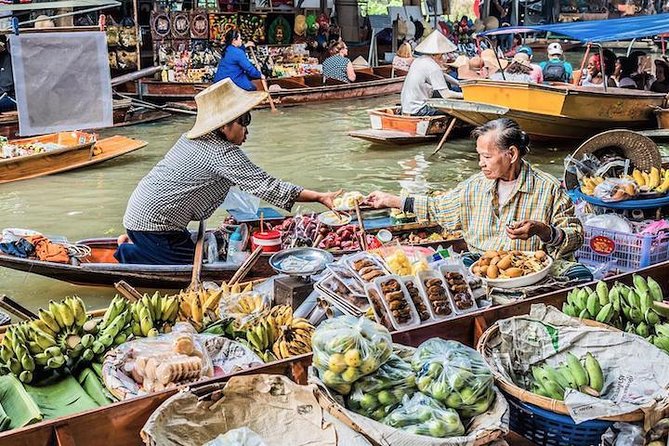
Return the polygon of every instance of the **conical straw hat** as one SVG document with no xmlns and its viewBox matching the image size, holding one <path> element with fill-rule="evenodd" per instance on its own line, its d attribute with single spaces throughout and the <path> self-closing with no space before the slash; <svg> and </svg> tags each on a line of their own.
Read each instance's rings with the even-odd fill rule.
<svg viewBox="0 0 669 446">
<path fill-rule="evenodd" d="M 256 91 L 252 92 L 244 90 L 235 85 L 231 79 L 227 78 L 210 86 L 196 95 L 197 113 L 195 124 L 186 134 L 186 138 L 193 139 L 198 138 L 228 124 L 247 112 L 267 98 L 268 93 Z"/>
<path fill-rule="evenodd" d="M 453 52 L 457 50 L 456 46 L 438 30 L 434 30 L 431 34 L 426 37 L 414 50 L 423 54 L 443 54 Z"/>
</svg>

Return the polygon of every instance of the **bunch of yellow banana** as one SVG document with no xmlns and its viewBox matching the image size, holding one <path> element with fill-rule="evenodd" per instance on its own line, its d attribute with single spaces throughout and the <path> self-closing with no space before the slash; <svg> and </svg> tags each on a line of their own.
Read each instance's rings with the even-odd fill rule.
<svg viewBox="0 0 669 446">
<path fill-rule="evenodd" d="M 585 176 L 581 178 L 581 191 L 585 194 L 590 196 L 594 196 L 594 190 L 596 186 L 604 182 L 604 178 L 599 176 L 594 177 Z"/>
<path fill-rule="evenodd" d="M 231 300 L 225 310 L 225 315 L 220 315 L 234 319 L 238 330 L 244 330 L 250 325 L 254 324 L 256 320 L 266 315 L 269 309 L 269 304 L 260 293 L 252 292 L 249 290 L 236 297 Z"/>
<path fill-rule="evenodd" d="M 219 310 L 219 303 L 223 294 L 223 289 L 213 290 L 209 290 L 201 289 L 197 291 L 181 291 L 178 296 L 179 306 L 178 319 L 182 321 L 186 321 L 192 324 L 195 329 L 199 332 L 205 329 L 210 324 L 218 320 Z"/>
<path fill-rule="evenodd" d="M 648 191 L 655 191 L 663 194 L 669 190 L 669 170 L 664 169 L 660 170 L 653 166 L 649 172 L 641 171 L 638 169 L 634 169 L 631 176 L 623 177 L 633 181 L 638 185 L 641 190 Z"/>
</svg>

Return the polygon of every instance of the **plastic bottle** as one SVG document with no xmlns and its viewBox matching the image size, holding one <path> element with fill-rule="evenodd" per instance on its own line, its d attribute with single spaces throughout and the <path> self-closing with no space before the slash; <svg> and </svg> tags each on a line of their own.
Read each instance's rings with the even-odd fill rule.
<svg viewBox="0 0 669 446">
<path fill-rule="evenodd" d="M 235 230 L 230 236 L 229 239 L 227 255 L 227 262 L 232 263 L 237 263 L 239 259 L 242 252 L 243 241 L 242 239 L 241 228 L 238 226 Z"/>
</svg>

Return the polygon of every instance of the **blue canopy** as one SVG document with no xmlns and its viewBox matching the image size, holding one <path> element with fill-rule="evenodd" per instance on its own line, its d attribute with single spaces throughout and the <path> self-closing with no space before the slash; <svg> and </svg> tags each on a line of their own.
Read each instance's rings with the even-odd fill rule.
<svg viewBox="0 0 669 446">
<path fill-rule="evenodd" d="M 656 35 L 665 33 L 669 33 L 669 13 L 641 16 L 605 20 L 585 21 L 544 25 L 519 26 L 499 28 L 481 33 L 480 35 L 488 36 L 513 33 L 542 32 L 548 32 L 585 42 L 603 42 L 617 40 L 628 40 Z"/>
</svg>

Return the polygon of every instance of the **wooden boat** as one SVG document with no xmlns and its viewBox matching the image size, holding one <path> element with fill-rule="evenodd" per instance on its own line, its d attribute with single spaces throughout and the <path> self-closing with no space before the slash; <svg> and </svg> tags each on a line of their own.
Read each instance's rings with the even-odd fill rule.
<svg viewBox="0 0 669 446">
<path fill-rule="evenodd" d="M 38 154 L 8 158 L 0 158 L 0 183 L 4 183 L 68 171 L 95 164 L 123 155 L 142 148 L 148 144 L 146 142 L 122 136 L 114 136 L 97 141 L 94 135 L 81 132 L 61 132 L 53 134 L 10 141 L 17 144 L 42 143 L 53 143 L 65 146 L 62 148 Z"/>
<path fill-rule="evenodd" d="M 346 83 L 331 79 L 324 82 L 322 75 L 312 75 L 275 79 L 267 79 L 269 89 L 276 106 L 289 106 L 344 99 L 367 98 L 400 93 L 406 72 L 398 70 L 393 71 L 390 65 L 356 70 L 357 80 L 351 83 Z M 210 84 L 198 83 L 183 83 L 165 82 L 154 80 L 141 80 L 117 86 L 118 91 L 125 94 L 140 96 L 144 99 L 163 102 L 176 101 L 192 101 L 195 95 Z M 263 89 L 260 80 L 254 81 L 259 91 Z M 268 103 L 262 103 L 258 108 L 265 108 L 269 107 Z M 194 104 L 190 104 L 189 109 L 194 109 Z"/>
<path fill-rule="evenodd" d="M 349 132 L 349 136 L 366 140 L 375 143 L 387 143 L 399 145 L 419 143 L 432 140 L 444 133 L 448 124 L 448 116 L 420 116 L 402 115 L 399 107 L 393 107 L 368 110 L 371 128 Z"/>
<path fill-rule="evenodd" d="M 652 107 L 661 107 L 664 100 L 663 94 L 634 90 L 610 88 L 605 92 L 603 88 L 583 87 L 558 83 L 551 85 L 543 85 L 502 81 L 479 80 L 461 82 L 464 100 L 435 99 L 430 101 L 431 105 L 470 124 L 477 126 L 501 117 L 507 117 L 516 120 L 524 131 L 537 138 L 567 140 L 584 139 L 597 133 L 614 128 L 643 129 L 656 128 L 656 122 Z"/>
<path fill-rule="evenodd" d="M 65 446 L 80 444 L 99 444 L 103 442 L 110 444 L 135 445 L 139 446 L 143 444 L 139 434 L 143 426 L 149 417 L 165 400 L 178 391 L 176 388 L 131 399 L 77 414 L 40 422 L 20 429 L 0 433 L 0 446 L 50 446 L 54 444 Z M 541 303 L 561 307 L 570 288 L 499 306 L 491 307 L 445 321 L 432 323 L 393 333 L 393 342 L 415 347 L 431 337 L 440 337 L 456 340 L 474 348 L 485 330 L 498 320 L 528 313 L 533 304 Z M 311 364 L 311 354 L 300 356 L 275 362 L 244 371 L 238 374 L 268 373 L 285 375 L 299 383 L 306 383 L 307 369 Z M 640 274 L 653 276 L 659 283 L 669 283 L 669 261 L 636 272 Z M 629 285 L 633 285 L 632 272 L 606 279 L 609 284 L 618 281 Z M 201 388 L 212 384 L 225 382 L 226 378 L 219 377 L 198 383 L 190 388 Z M 511 445 L 529 445 L 533 444 L 513 435 Z"/>
<path fill-rule="evenodd" d="M 191 280 L 192 264 L 182 265 L 161 265 L 119 264 L 113 256 L 117 246 L 117 238 L 94 238 L 77 241 L 76 244 L 89 246 L 91 254 L 75 263 L 64 264 L 17 257 L 0 253 L 0 267 L 36 274 L 78 285 L 95 286 L 112 286 L 120 280 L 125 280 L 134 287 L 160 289 L 181 289 L 187 287 Z M 202 264 L 201 280 L 219 282 L 230 280 L 237 270 L 235 265 L 215 262 Z M 270 254 L 262 254 L 245 278 L 248 280 L 264 279 L 276 274 L 269 264 Z M 455 252 L 467 251 L 467 245 L 461 237 L 457 239 L 426 243 L 413 246 L 453 248 Z M 411 223 L 390 228 L 394 234 L 422 230 L 434 230 L 436 225 L 430 225 Z M 351 252 L 333 251 L 334 255 L 339 256 Z M 367 231 L 372 234 L 379 229 Z"/>
</svg>

